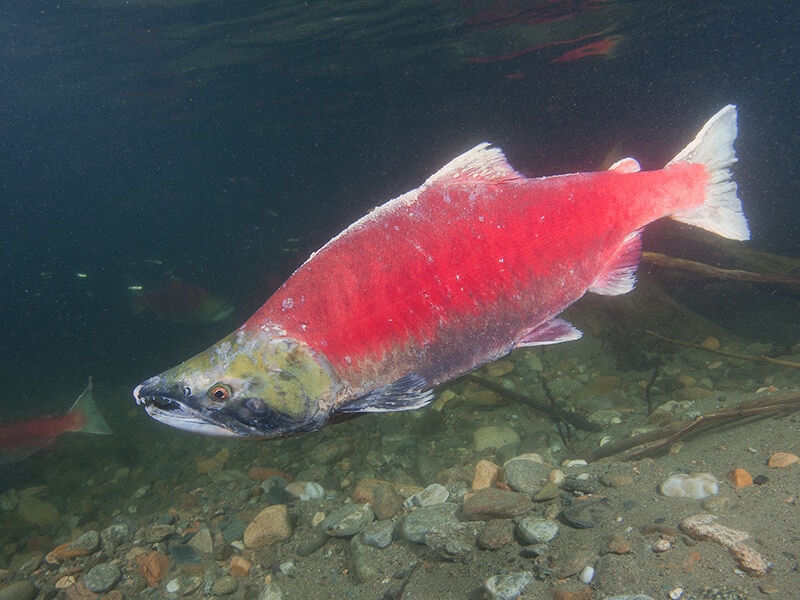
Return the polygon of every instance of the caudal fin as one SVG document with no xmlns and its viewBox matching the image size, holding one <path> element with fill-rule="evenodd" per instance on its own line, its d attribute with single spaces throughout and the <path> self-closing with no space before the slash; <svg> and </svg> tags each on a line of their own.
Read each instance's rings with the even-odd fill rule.
<svg viewBox="0 0 800 600">
<path fill-rule="evenodd" d="M 672 219 L 694 226 L 702 228 L 724 237 L 737 240 L 746 240 L 750 238 L 749 228 L 737 192 L 737 185 L 733 180 L 730 168 L 737 159 L 733 145 L 737 134 L 737 113 L 735 105 L 728 105 L 713 116 L 704 126 L 693 141 L 668 163 L 667 167 L 680 162 L 703 163 L 710 174 L 705 190 L 705 201 L 701 206 L 672 215 Z"/>
<path fill-rule="evenodd" d="M 111 434 L 112 431 L 98 410 L 92 396 L 92 390 L 93 384 L 90 376 L 87 387 L 71 407 L 70 412 L 80 412 L 86 420 L 80 430 L 81 433 L 104 434 Z"/>
</svg>

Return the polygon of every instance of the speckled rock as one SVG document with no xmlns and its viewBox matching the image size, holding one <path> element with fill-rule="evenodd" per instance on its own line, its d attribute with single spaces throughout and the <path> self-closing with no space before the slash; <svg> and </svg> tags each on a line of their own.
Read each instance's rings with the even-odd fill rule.
<svg viewBox="0 0 800 600">
<path fill-rule="evenodd" d="M 381 483 L 376 486 L 373 491 L 373 500 L 371 504 L 375 517 L 379 520 L 390 519 L 399 514 L 403 507 L 403 502 L 402 497 L 398 494 L 393 485 L 386 483 Z"/>
<path fill-rule="evenodd" d="M 103 593 L 113 588 L 120 579 L 122 575 L 120 569 L 115 565 L 111 563 L 101 563 L 91 568 L 86 574 L 83 579 L 84 586 L 93 592 L 98 593 Z"/>
<path fill-rule="evenodd" d="M 175 532 L 174 526 L 167 524 L 157 524 L 153 525 L 142 527 L 136 532 L 135 539 L 145 544 L 151 544 L 160 542 Z"/>
<path fill-rule="evenodd" d="M 402 534 L 406 540 L 416 543 L 424 543 L 426 535 L 431 532 L 447 533 L 458 529 L 462 525 L 456 516 L 458 505 L 453 503 L 444 503 L 420 508 L 408 514 L 401 527 Z"/>
<path fill-rule="evenodd" d="M 545 544 L 551 541 L 558 533 L 558 524 L 552 521 L 538 517 L 523 517 L 517 524 L 517 534 L 521 541 L 527 544 Z"/>
<path fill-rule="evenodd" d="M 480 549 L 487 550 L 496 550 L 505 546 L 513 541 L 513 524 L 510 520 L 504 519 L 495 519 L 488 522 L 476 539 L 476 544 Z"/>
<path fill-rule="evenodd" d="M 211 587 L 210 592 L 212 596 L 225 596 L 236 592 L 239 586 L 238 581 L 234 576 L 226 575 L 215 581 Z"/>
<path fill-rule="evenodd" d="M 504 464 L 505 482 L 514 490 L 532 496 L 541 490 L 543 485 L 546 481 L 551 468 L 536 460 L 533 456 L 527 455 L 523 455 L 512 458 Z"/>
<path fill-rule="evenodd" d="M 449 497 L 449 492 L 443 485 L 436 483 L 432 483 L 421 491 L 409 497 L 404 503 L 407 508 L 415 506 L 427 506 L 446 502 Z"/>
<path fill-rule="evenodd" d="M 282 591 L 278 585 L 278 584 L 274 582 L 270 582 L 263 587 L 258 597 L 258 600 L 283 600 L 283 596 Z"/>
<path fill-rule="evenodd" d="M 361 533 L 362 538 L 365 544 L 377 548 L 387 548 L 392 542 L 398 525 L 397 521 L 386 519 L 387 520 L 375 521 L 367 525 Z"/>
<path fill-rule="evenodd" d="M 120 545 L 130 540 L 130 529 L 126 523 L 115 523 L 106 528 L 100 533 L 100 537 L 104 551 L 108 556 L 112 556 Z"/>
<path fill-rule="evenodd" d="M 494 575 L 487 580 L 484 587 L 487 595 L 491 600 L 514 600 L 519 597 L 522 593 L 534 580 L 534 576 L 532 572 L 528 571 L 523 571 L 501 575 Z"/>
<path fill-rule="evenodd" d="M 96 552 L 100 546 L 100 534 L 94 530 L 88 530 L 70 543 L 71 548 L 85 552 L 87 555 Z"/>
<path fill-rule="evenodd" d="M 527 497 L 521 494 L 495 488 L 488 488 L 477 491 L 466 499 L 462 505 L 463 516 L 469 520 L 489 520 L 497 518 L 509 518 L 524 514 L 532 508 L 533 504 Z"/>
<path fill-rule="evenodd" d="M 320 528 L 329 535 L 335 537 L 350 537 L 360 532 L 370 523 L 374 521 L 374 514 L 369 504 L 354 504 L 356 503 L 343 506 L 332 513 L 325 518 L 320 525 Z"/>
<path fill-rule="evenodd" d="M 251 548 L 263 547 L 288 540 L 292 534 L 292 528 L 286 504 L 270 506 L 261 511 L 250 523 L 245 530 L 243 540 L 246 547 Z"/>
</svg>

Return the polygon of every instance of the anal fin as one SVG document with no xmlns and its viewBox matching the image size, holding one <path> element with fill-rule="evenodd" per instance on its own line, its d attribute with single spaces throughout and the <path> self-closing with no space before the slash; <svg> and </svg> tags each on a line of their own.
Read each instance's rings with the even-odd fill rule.
<svg viewBox="0 0 800 600">
<path fill-rule="evenodd" d="M 566 321 L 559 318 L 554 318 L 529 330 L 516 344 L 515 348 L 554 344 L 577 340 L 582 336 L 582 332 Z"/>
<path fill-rule="evenodd" d="M 604 270 L 598 276 L 589 288 L 590 292 L 602 295 L 619 295 L 627 293 L 634 289 L 636 281 L 635 273 L 641 258 L 642 246 L 640 232 L 636 231 L 626 238 L 616 251 Z"/>
<path fill-rule="evenodd" d="M 333 411 L 334 415 L 412 410 L 426 406 L 433 400 L 433 392 L 430 388 L 430 384 L 422 377 L 416 373 L 412 373 L 384 386 L 380 387 L 337 408 Z"/>
</svg>

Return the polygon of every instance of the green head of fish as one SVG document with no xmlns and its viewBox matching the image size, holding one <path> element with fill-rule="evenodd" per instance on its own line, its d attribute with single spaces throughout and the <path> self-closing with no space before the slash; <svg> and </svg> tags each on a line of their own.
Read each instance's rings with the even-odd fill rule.
<svg viewBox="0 0 800 600">
<path fill-rule="evenodd" d="M 317 429 L 328 419 L 337 391 L 336 379 L 326 360 L 298 341 L 278 335 L 268 329 L 240 329 L 203 352 L 179 365 L 145 381 L 133 391 L 137 404 L 142 405 L 151 417 L 173 427 L 207 435 L 266 439 L 283 437 Z"/>
</svg>

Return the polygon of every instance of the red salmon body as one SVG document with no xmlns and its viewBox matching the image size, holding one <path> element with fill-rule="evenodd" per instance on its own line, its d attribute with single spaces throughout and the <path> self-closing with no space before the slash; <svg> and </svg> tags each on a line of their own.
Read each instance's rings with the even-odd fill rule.
<svg viewBox="0 0 800 600">
<path fill-rule="evenodd" d="M 609 294 L 623 293 L 633 288 L 633 273 L 640 257 L 639 231 L 652 221 L 701 206 L 705 201 L 712 170 L 702 163 L 677 162 L 657 171 L 641 172 L 633 159 L 623 160 L 607 171 L 528 179 L 511 169 L 501 151 L 482 144 L 452 162 L 418 188 L 380 207 L 339 235 L 308 260 L 242 328 L 276 325 L 325 356 L 356 393 L 363 393 L 414 372 L 434 386 L 505 354 L 518 345 L 563 341 L 564 329 L 546 329 L 544 338 L 536 332 L 589 290 Z"/>
<path fill-rule="evenodd" d="M 580 337 L 580 332 L 557 316 L 587 292 L 614 295 L 632 290 L 641 251 L 640 230 L 659 218 L 669 217 L 733 239 L 748 239 L 749 233 L 729 167 L 736 161 L 733 145 L 737 131 L 735 106 L 727 106 L 711 118 L 692 142 L 662 169 L 643 173 L 634 159 L 622 159 L 606 171 L 529 179 L 512 169 L 501 150 L 482 143 L 447 164 L 418 188 L 380 206 L 342 232 L 309 258 L 245 324 L 209 349 L 138 386 L 133 395 L 151 416 L 173 426 L 206 434 L 269 438 L 315 430 L 336 415 L 417 408 L 432 400 L 431 388 L 502 356 L 517 347 L 563 342 Z"/>
</svg>

